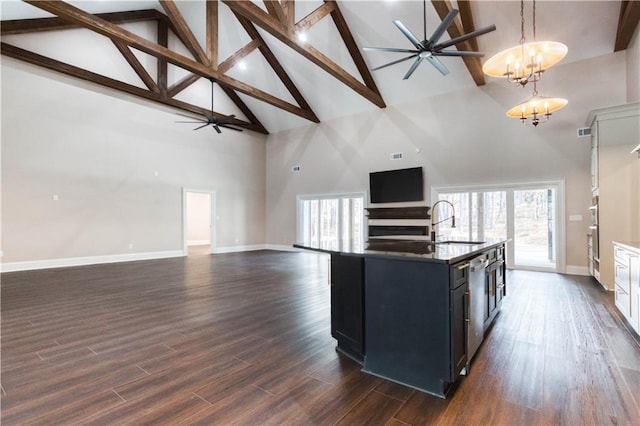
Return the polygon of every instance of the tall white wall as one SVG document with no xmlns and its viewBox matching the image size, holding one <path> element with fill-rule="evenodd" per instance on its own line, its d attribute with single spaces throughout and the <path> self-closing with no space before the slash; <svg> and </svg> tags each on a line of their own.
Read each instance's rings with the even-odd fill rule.
<svg viewBox="0 0 640 426">
<path fill-rule="evenodd" d="M 627 50 L 626 48 L 627 68 L 627 102 L 630 103 L 640 101 L 640 31 L 637 27 L 635 31 Z"/>
<path fill-rule="evenodd" d="M 209 128 L 193 131 L 191 125 L 174 123 L 179 117 L 172 111 L 120 94 L 4 57 L 2 61 L 2 237 L 3 263 L 142 253 L 171 253 L 183 250 L 182 188 L 215 190 L 217 199 L 217 248 L 265 244 L 265 136 L 254 133 L 226 131 L 219 135 Z"/>
<path fill-rule="evenodd" d="M 269 136 L 267 147 L 267 241 L 272 244 L 288 245 L 295 242 L 296 195 L 368 190 L 368 173 L 372 171 L 418 166 L 424 166 L 427 186 L 444 186 L 564 180 L 566 184 L 567 244 L 566 262 L 568 266 L 585 268 L 590 198 L 589 139 L 576 137 L 576 129 L 584 125 L 588 112 L 597 107 L 626 103 L 626 70 L 625 51 L 598 58 L 554 67 L 544 76 L 539 88 L 540 94 L 569 98 L 569 105 L 553 115 L 550 121 L 533 128 L 505 116 L 506 110 L 529 97 L 531 88 L 521 89 L 490 78 L 486 85 L 440 96 L 428 97 L 416 102 L 390 106 L 384 109 L 334 120 Z M 402 161 L 389 160 L 389 153 L 400 151 L 406 155 Z M 583 222 L 569 222 L 567 216 L 581 214 Z M 301 165 L 301 174 L 292 174 L 292 165 Z M 417 72 L 433 72 L 433 78 L 442 78 L 427 67 Z"/>
</svg>

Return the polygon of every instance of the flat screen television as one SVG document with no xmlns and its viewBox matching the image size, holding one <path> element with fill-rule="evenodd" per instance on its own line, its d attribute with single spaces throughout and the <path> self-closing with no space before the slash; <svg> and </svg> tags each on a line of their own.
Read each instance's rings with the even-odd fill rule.
<svg viewBox="0 0 640 426">
<path fill-rule="evenodd" d="M 397 202 L 420 201 L 424 200 L 423 187 L 423 174 L 422 167 L 375 172 L 370 173 L 370 193 L 371 203 L 388 203 Z"/>
</svg>

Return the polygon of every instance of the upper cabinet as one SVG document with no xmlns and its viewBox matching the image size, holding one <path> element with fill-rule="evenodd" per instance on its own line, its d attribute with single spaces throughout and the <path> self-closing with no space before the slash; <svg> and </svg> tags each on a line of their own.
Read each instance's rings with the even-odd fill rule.
<svg viewBox="0 0 640 426">
<path fill-rule="evenodd" d="M 640 140 L 640 102 L 595 110 L 590 113 L 586 124 L 591 127 L 591 183 L 593 196 L 598 196 L 597 212 L 598 216 L 596 233 L 597 237 L 593 242 L 599 246 L 592 249 L 599 255 L 599 278 L 596 276 L 604 287 L 610 290 L 614 290 L 613 241 L 640 241 L 640 161 L 632 152 Z"/>
</svg>

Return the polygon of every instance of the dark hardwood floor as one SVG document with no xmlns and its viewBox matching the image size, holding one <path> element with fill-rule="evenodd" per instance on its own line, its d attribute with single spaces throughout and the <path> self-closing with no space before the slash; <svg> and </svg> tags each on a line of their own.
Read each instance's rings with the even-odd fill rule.
<svg viewBox="0 0 640 426">
<path fill-rule="evenodd" d="M 470 375 L 462 379 L 453 397 L 443 400 L 360 372 L 357 364 L 334 351 L 335 341 L 330 337 L 328 257 L 316 254 L 263 251 L 69 268 L 1 274 L 2 363 L 1 418 L 3 425 L 24 424 L 359 424 L 566 425 L 640 424 L 640 346 L 620 320 L 610 298 L 591 278 L 519 271 L 508 274 L 508 294 L 494 327 L 477 353 Z"/>
</svg>

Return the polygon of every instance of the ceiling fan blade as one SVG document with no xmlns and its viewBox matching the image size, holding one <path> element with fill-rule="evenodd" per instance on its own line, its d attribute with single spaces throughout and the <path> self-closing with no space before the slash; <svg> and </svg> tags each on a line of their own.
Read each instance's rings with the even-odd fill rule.
<svg viewBox="0 0 640 426">
<path fill-rule="evenodd" d="M 419 53 L 419 51 L 407 49 L 392 48 L 376 47 L 364 47 L 363 50 L 368 51 L 378 51 L 389 52 L 410 53 Z"/>
<path fill-rule="evenodd" d="M 242 129 L 225 124 L 220 124 L 219 127 L 221 127 L 232 130 L 241 132 L 244 130 Z"/>
<path fill-rule="evenodd" d="M 447 57 L 456 56 L 464 56 L 483 57 L 485 54 L 482 52 L 468 51 L 434 51 L 431 55 L 438 56 L 449 56 Z"/>
<path fill-rule="evenodd" d="M 446 67 L 440 60 L 435 57 L 431 55 L 425 58 L 428 61 L 443 75 L 445 75 L 449 74 L 449 70 Z"/>
<path fill-rule="evenodd" d="M 217 124 L 213 124 L 213 127 L 218 134 L 221 134 L 222 133 L 220 129 Z"/>
<path fill-rule="evenodd" d="M 403 78 L 403 80 L 407 80 L 413 73 L 417 68 L 421 62 L 423 58 L 419 56 L 414 62 L 408 71 Z"/>
<path fill-rule="evenodd" d="M 451 9 L 443 20 L 433 33 L 431 37 L 428 41 L 429 45 L 434 45 L 441 38 L 444 33 L 453 22 L 458 13 L 458 9 Z"/>
<path fill-rule="evenodd" d="M 389 66 L 394 65 L 401 62 L 408 60 L 417 56 L 418 56 L 418 52 L 414 54 L 409 56 L 395 61 L 390 62 L 386 64 L 371 69 L 371 71 L 375 71 Z"/>
<path fill-rule="evenodd" d="M 203 123 L 209 123 L 205 120 L 200 120 L 196 121 L 175 121 L 175 123 L 188 123 L 192 124 Z"/>
<path fill-rule="evenodd" d="M 440 50 L 447 47 L 451 46 L 466 40 L 482 35 L 495 30 L 496 29 L 495 25 L 490 25 L 490 26 L 471 32 L 438 44 L 433 46 L 433 50 Z"/>
<path fill-rule="evenodd" d="M 402 22 L 398 20 L 394 20 L 393 22 L 396 27 L 406 36 L 417 49 L 421 50 L 425 48 L 425 47 L 422 43 Z"/>
<path fill-rule="evenodd" d="M 207 123 L 204 124 L 200 126 L 193 129 L 194 130 L 198 130 L 209 125 L 208 121 Z"/>
</svg>

